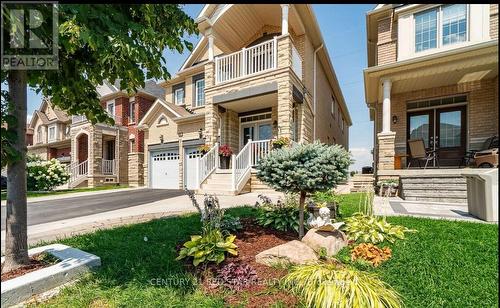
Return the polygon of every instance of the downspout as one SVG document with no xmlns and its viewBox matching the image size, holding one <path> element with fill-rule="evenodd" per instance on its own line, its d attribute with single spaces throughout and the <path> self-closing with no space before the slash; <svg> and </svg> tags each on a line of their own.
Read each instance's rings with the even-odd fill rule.
<svg viewBox="0 0 500 308">
<path fill-rule="evenodd" d="M 316 139 L 316 104 L 317 106 L 316 100 L 317 102 L 316 95 L 316 90 L 317 76 L 316 78 L 317 70 L 316 66 L 317 58 L 317 53 L 323 46 L 323 42 L 318 48 L 314 50 L 313 69 L 313 141 L 317 140 Z"/>
</svg>

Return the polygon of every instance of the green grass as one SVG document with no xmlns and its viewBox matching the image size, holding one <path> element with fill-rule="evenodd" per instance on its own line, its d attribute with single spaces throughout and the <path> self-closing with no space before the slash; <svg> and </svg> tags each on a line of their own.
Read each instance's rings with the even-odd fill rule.
<svg viewBox="0 0 500 308">
<path fill-rule="evenodd" d="M 129 186 L 125 185 L 108 185 L 106 186 L 102 186 L 91 188 L 80 188 L 60 190 L 55 191 L 41 192 L 35 192 L 29 191 L 27 192 L 27 196 L 28 198 L 45 196 L 60 195 L 74 193 L 92 191 L 96 191 L 107 190 L 127 188 Z M 1 199 L 4 200 L 6 199 L 6 190 L 2 190 L 1 193 Z"/>
<path fill-rule="evenodd" d="M 183 307 L 223 307 L 223 297 L 204 295 L 193 281 L 193 277 L 186 273 L 180 263 L 174 260 L 176 256 L 175 245 L 189 239 L 189 235 L 199 233 L 200 227 L 199 216 L 192 214 L 106 230 L 62 240 L 66 244 L 100 256 L 102 261 L 102 267 L 73 286 L 65 289 L 59 296 L 42 305 L 48 307 Z M 377 268 L 357 266 L 365 270 L 377 272 L 382 279 L 394 287 L 402 296 L 407 307 L 497 307 L 498 295 L 498 225 L 494 225 L 403 217 L 390 217 L 389 222 L 403 225 L 419 231 L 408 235 L 406 240 L 389 245 L 393 250 L 393 257 Z M 357 211 L 359 194 L 347 195 L 340 207 L 344 217 Z M 236 208 L 227 211 L 234 216 L 253 216 L 256 210 L 250 208 Z M 340 255 L 347 257 L 350 253 L 344 250 Z M 160 279 L 160 285 L 155 285 L 156 279 Z"/>
</svg>

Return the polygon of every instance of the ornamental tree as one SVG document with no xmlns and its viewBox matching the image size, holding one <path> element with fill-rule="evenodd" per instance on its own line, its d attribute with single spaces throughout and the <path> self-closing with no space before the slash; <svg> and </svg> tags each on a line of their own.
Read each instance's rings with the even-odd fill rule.
<svg viewBox="0 0 500 308">
<path fill-rule="evenodd" d="M 114 124 L 100 104 L 96 87 L 107 80 L 114 84 L 116 80 L 120 79 L 120 88 L 130 93 L 145 85 L 145 79 L 169 79 L 170 75 L 165 67 L 166 59 L 162 56 L 165 49 L 175 50 L 181 53 L 186 49 L 192 50 L 192 44 L 183 39 L 183 35 L 197 33 L 196 23 L 176 4 L 58 4 L 58 68 L 54 70 L 4 70 L 2 65 L 1 83 L 8 83 L 8 91 L 2 90 L 2 112 L 7 111 L 6 116 L 2 115 L 2 147 L 1 152 L 2 166 L 7 165 L 6 236 L 5 245 L 5 261 L 1 272 L 7 272 L 23 265 L 29 265 L 27 239 L 26 173 L 26 147 L 25 142 L 27 103 L 27 85 L 49 98 L 52 104 L 71 114 L 84 114 L 92 123 L 103 122 Z M 36 35 L 43 41 L 52 42 L 53 28 L 44 22 L 37 30 Z M 12 23 L 10 9 L 16 9 L 17 3 L 12 6 L 2 6 L 2 17 L 5 22 Z M 52 12 L 51 4 L 37 4 L 36 10 Z M 27 54 L 15 49 L 13 54 Z"/>
<path fill-rule="evenodd" d="M 273 150 L 264 158 L 259 161 L 257 168 L 257 177 L 275 190 L 287 193 L 300 193 L 299 206 L 299 238 L 301 239 L 304 235 L 304 205 L 306 196 L 317 191 L 325 191 L 335 188 L 338 183 L 346 179 L 348 174 L 348 168 L 352 161 L 350 154 L 340 145 L 329 146 L 318 141 L 310 144 L 302 144 L 289 148 L 284 148 Z"/>
</svg>

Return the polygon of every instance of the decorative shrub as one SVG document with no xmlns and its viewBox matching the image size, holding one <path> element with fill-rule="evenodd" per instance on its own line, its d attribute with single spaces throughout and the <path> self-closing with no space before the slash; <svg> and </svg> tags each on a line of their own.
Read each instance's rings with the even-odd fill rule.
<svg viewBox="0 0 500 308">
<path fill-rule="evenodd" d="M 258 224 L 265 227 L 270 227 L 277 230 L 284 231 L 292 231 L 299 232 L 299 223 L 298 218 L 299 210 L 296 198 L 295 196 L 287 194 L 284 201 L 279 200 L 276 204 L 269 202 L 267 202 L 260 206 L 258 210 L 256 219 Z"/>
<path fill-rule="evenodd" d="M 283 148 L 271 151 L 268 155 L 259 161 L 257 177 L 271 187 L 279 191 L 291 193 L 300 193 L 299 206 L 299 238 L 302 238 L 304 234 L 304 204 L 306 196 L 317 191 L 324 191 L 332 189 L 341 181 L 346 180 L 348 173 L 348 168 L 352 161 L 349 153 L 341 145 L 335 145 L 331 146 L 317 142 L 307 144 L 300 144 L 294 147 L 288 148 Z"/>
<path fill-rule="evenodd" d="M 289 147 L 291 144 L 291 142 L 289 138 L 287 137 L 278 137 L 280 138 L 273 139 L 271 142 L 272 149 L 279 149 L 285 147 Z"/>
<path fill-rule="evenodd" d="M 290 273 L 284 277 L 284 287 L 298 295 L 303 297 L 306 307 L 336 307 L 340 308 L 361 307 L 402 307 L 402 302 L 398 293 L 387 284 L 378 278 L 375 274 L 364 272 L 349 268 L 343 268 L 334 263 L 318 263 L 293 267 Z"/>
<path fill-rule="evenodd" d="M 334 207 L 330 208 L 330 209 L 332 213 L 332 218 L 335 219 L 339 216 L 341 216 L 339 207 L 341 202 L 342 198 L 341 196 L 336 194 L 333 190 L 329 190 L 323 192 L 319 191 L 315 193 L 312 197 L 313 202 L 317 206 L 323 206 L 334 205 Z"/>
<path fill-rule="evenodd" d="M 237 246 L 233 243 L 236 237 L 237 236 L 231 235 L 224 237 L 221 231 L 214 229 L 203 234 L 202 236 L 198 235 L 191 236 L 191 240 L 183 244 L 184 247 L 180 250 L 179 255 L 175 260 L 180 260 L 187 257 L 193 257 L 193 265 L 197 266 L 202 263 L 214 262 L 218 264 L 224 261 L 226 252 L 233 255 L 237 255 Z"/>
<path fill-rule="evenodd" d="M 69 175 L 66 171 L 65 166 L 60 163 L 57 159 L 53 159 L 46 161 L 44 161 L 37 157 L 29 157 L 27 164 L 27 187 L 28 191 L 49 191 L 60 185 L 67 183 L 69 179 Z"/>
<path fill-rule="evenodd" d="M 219 147 L 219 155 L 225 157 L 230 157 L 233 153 L 233 152 L 229 145 L 225 144 Z"/>
<path fill-rule="evenodd" d="M 203 155 L 210 151 L 211 147 L 210 145 L 206 144 L 199 146 L 198 149 Z"/>
<path fill-rule="evenodd" d="M 412 230 L 400 225 L 393 225 L 387 222 L 384 218 L 380 218 L 363 214 L 358 212 L 345 220 L 344 231 L 346 231 L 348 238 L 356 241 L 369 242 L 375 244 L 382 242 L 386 240 L 392 243 L 397 239 L 405 239 L 405 232 L 416 232 L 416 230 Z"/>
<path fill-rule="evenodd" d="M 218 283 L 224 286 L 234 290 L 240 290 L 245 287 L 257 281 L 257 275 L 255 269 L 248 264 L 244 263 L 234 263 L 232 262 L 225 265 L 219 270 L 217 272 L 217 277 Z"/>
<path fill-rule="evenodd" d="M 242 225 L 239 217 L 235 217 L 228 214 L 224 215 L 220 224 L 220 228 L 222 231 L 229 232 L 237 232 L 237 231 L 242 229 Z"/>
<path fill-rule="evenodd" d="M 355 247 L 354 247 L 351 253 L 351 260 L 354 261 L 360 259 L 364 260 L 370 263 L 376 267 L 384 261 L 388 260 L 392 256 L 392 252 L 389 247 L 385 247 L 382 249 L 370 243 L 362 243 Z"/>
</svg>

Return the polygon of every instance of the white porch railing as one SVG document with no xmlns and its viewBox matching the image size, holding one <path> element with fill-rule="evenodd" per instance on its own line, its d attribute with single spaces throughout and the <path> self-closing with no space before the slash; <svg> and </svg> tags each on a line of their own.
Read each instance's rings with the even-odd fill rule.
<svg viewBox="0 0 500 308">
<path fill-rule="evenodd" d="M 239 192 L 243 187 L 247 181 L 250 176 L 252 167 L 258 164 L 259 161 L 263 158 L 269 153 L 271 149 L 270 140 L 263 140 L 255 141 L 249 140 L 247 144 L 243 148 L 237 156 L 233 155 L 232 164 L 232 182 L 233 190 Z"/>
<path fill-rule="evenodd" d="M 102 174 L 107 175 L 114 175 L 115 173 L 115 160 L 109 160 L 103 159 L 102 162 Z"/>
<path fill-rule="evenodd" d="M 277 39 L 275 38 L 256 45 L 249 48 L 244 48 L 240 51 L 223 56 L 215 57 L 215 67 L 216 83 L 220 83 L 236 79 L 245 76 L 254 74 L 268 70 L 275 69 L 277 66 Z"/>
<path fill-rule="evenodd" d="M 292 69 L 299 78 L 301 81 L 302 79 L 302 60 L 298 51 L 294 45 L 292 43 Z"/>
<path fill-rule="evenodd" d="M 208 152 L 199 159 L 197 163 L 198 165 L 197 169 L 198 171 L 198 189 L 201 185 L 210 174 L 218 168 L 219 164 L 219 145 L 217 142 Z"/>
<path fill-rule="evenodd" d="M 87 119 L 85 115 L 73 115 L 72 118 L 72 123 L 75 124 L 87 121 Z"/>
<path fill-rule="evenodd" d="M 76 180 L 82 176 L 86 176 L 88 173 L 88 160 L 86 160 L 80 163 L 76 162 L 69 165 L 68 168 L 68 172 L 70 175 L 70 179 L 69 181 L 70 183 Z"/>
</svg>

